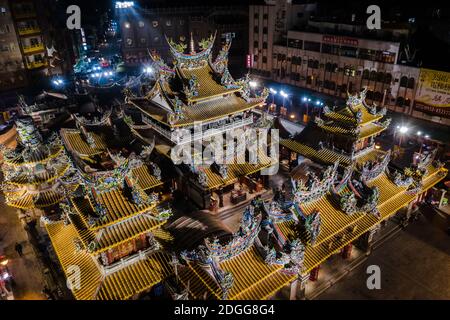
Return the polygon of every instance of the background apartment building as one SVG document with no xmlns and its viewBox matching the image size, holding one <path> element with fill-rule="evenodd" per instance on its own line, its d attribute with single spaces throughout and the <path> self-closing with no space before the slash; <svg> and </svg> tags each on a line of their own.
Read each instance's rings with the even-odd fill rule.
<svg viewBox="0 0 450 320">
<path fill-rule="evenodd" d="M 0 0 L 0 91 L 13 89 L 25 86 L 27 83 L 22 54 L 19 42 L 19 38 L 15 28 L 12 14 L 8 0 Z"/>
<path fill-rule="evenodd" d="M 9 90 L 24 87 L 28 84 L 37 84 L 42 78 L 70 71 L 73 61 L 70 57 L 71 52 L 67 49 L 72 45 L 67 37 L 69 30 L 65 28 L 65 8 L 60 6 L 58 0 L 42 0 L 38 1 L 30 0 L 0 0 L 0 91 Z"/>
<path fill-rule="evenodd" d="M 408 64 L 408 57 L 405 53 L 404 41 L 411 30 L 409 24 L 383 24 L 382 30 L 370 30 L 353 16 L 350 22 L 330 21 L 330 18 L 318 18 L 314 16 L 317 8 L 314 4 L 293 4 L 285 0 L 277 0 L 250 7 L 249 51 L 252 62 L 249 66 L 252 74 L 275 81 L 305 88 L 333 96 L 344 98 L 348 92 L 357 92 L 368 86 L 367 101 L 387 106 L 391 110 L 409 114 L 429 120 L 448 124 L 448 119 L 414 110 L 414 101 L 419 82 L 420 68 Z M 285 31 L 276 32 L 277 26 L 284 27 Z M 274 37 L 268 37 L 274 29 Z"/>
</svg>

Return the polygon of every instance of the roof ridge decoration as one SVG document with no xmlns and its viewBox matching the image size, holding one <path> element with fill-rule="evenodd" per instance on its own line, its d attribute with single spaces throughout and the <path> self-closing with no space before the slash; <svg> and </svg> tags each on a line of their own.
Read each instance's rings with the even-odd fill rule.
<svg viewBox="0 0 450 320">
<path fill-rule="evenodd" d="M 214 35 L 211 35 L 207 38 L 202 39 L 199 44 L 201 51 L 196 53 L 193 43 L 192 33 L 191 36 L 191 46 L 189 54 L 184 53 L 187 45 L 183 43 L 177 43 L 172 40 L 165 36 L 167 42 L 169 46 L 170 51 L 175 59 L 174 63 L 180 67 L 193 68 L 202 66 L 209 61 L 212 50 L 216 37 L 217 31 L 215 31 Z"/>
<path fill-rule="evenodd" d="M 204 239 L 206 248 L 210 251 L 212 256 L 218 259 L 220 262 L 231 259 L 247 249 L 252 245 L 260 230 L 261 219 L 261 215 L 255 216 L 254 211 L 255 207 L 249 204 L 246 208 L 243 214 L 239 229 L 237 232 L 233 233 L 232 239 L 227 244 L 223 245 L 220 244 L 218 238 L 214 238 L 212 241 L 208 238 Z"/>
<path fill-rule="evenodd" d="M 269 89 L 265 87 L 259 95 L 255 93 L 254 97 L 251 96 L 251 90 L 250 81 L 251 83 L 250 75 L 248 72 L 244 77 L 237 80 L 233 85 L 240 87 L 242 91 L 241 94 L 245 101 L 250 103 L 257 102 L 264 100 L 268 97 L 269 93 Z"/>
<path fill-rule="evenodd" d="M 282 272 L 289 274 L 299 274 L 303 266 L 305 250 L 305 246 L 299 239 L 287 240 L 279 229 L 277 225 L 273 223 L 272 219 L 270 217 L 264 220 L 261 224 L 267 233 L 267 245 L 263 246 L 260 238 L 257 238 L 255 242 L 257 250 L 263 256 L 266 263 L 270 265 L 279 265 L 283 266 Z M 280 250 L 275 250 L 275 244 L 277 244 Z"/>
<path fill-rule="evenodd" d="M 111 107 L 106 113 L 102 113 L 102 116 L 99 118 L 95 117 L 91 120 L 88 119 L 83 116 L 77 116 L 76 114 L 72 114 L 73 119 L 79 124 L 82 126 L 102 126 L 106 123 L 110 122 L 110 118 L 112 114 L 113 108 Z"/>
<path fill-rule="evenodd" d="M 227 36 L 225 42 L 222 46 L 222 47 L 213 63 L 211 65 L 214 71 L 220 74 L 223 74 L 228 71 L 228 57 L 230 46 L 231 48 L 232 38 Z"/>
<path fill-rule="evenodd" d="M 360 105 L 364 105 L 365 107 L 365 99 L 368 88 L 366 85 L 363 90 L 358 95 L 358 93 L 354 95 L 350 94 L 347 90 L 347 95 L 348 97 L 346 102 L 347 106 L 349 106 L 351 111 L 355 113 L 355 109 L 354 108 Z M 358 111 L 360 110 L 356 110 L 356 112 Z"/>
<path fill-rule="evenodd" d="M 206 174 L 202 168 L 193 164 L 190 164 L 189 167 L 191 171 L 197 179 L 197 181 L 201 186 L 206 187 L 208 186 L 208 178 Z"/>
<path fill-rule="evenodd" d="M 163 77 L 172 76 L 175 74 L 175 70 L 169 67 L 157 52 L 154 50 L 151 51 L 147 49 L 147 51 L 149 55 L 153 62 L 152 67 L 156 67 L 159 76 L 165 76 Z"/>
<path fill-rule="evenodd" d="M 198 90 L 200 86 L 197 76 L 196 76 L 193 74 L 192 74 L 188 81 L 187 86 L 184 86 L 184 93 L 186 96 L 188 100 L 189 100 L 198 96 L 199 93 Z"/>
<path fill-rule="evenodd" d="M 365 213 L 374 215 L 376 218 L 380 218 L 380 214 L 377 207 L 380 192 L 378 186 L 369 187 L 363 179 L 363 181 L 353 180 L 350 178 L 346 186 L 351 190 L 342 194 L 337 193 L 332 188 L 332 195 L 335 200 L 337 200 L 341 210 L 346 214 L 351 215 L 355 213 Z"/>
<path fill-rule="evenodd" d="M 314 172 L 308 170 L 307 175 L 308 179 L 305 184 L 301 179 L 298 183 L 295 179 L 291 179 L 291 183 L 293 188 L 294 194 L 294 201 L 297 203 L 307 203 L 318 199 L 324 195 L 329 191 L 333 184 L 337 176 L 337 171 L 339 164 L 338 160 L 332 166 L 328 166 L 326 170 L 323 173 L 320 179 L 316 176 Z"/>
<path fill-rule="evenodd" d="M 32 148 L 36 148 L 42 144 L 42 137 L 38 131 L 31 117 L 23 117 L 15 120 L 16 128 L 19 139 L 21 144 L 25 147 Z"/>
<path fill-rule="evenodd" d="M 369 181 L 374 179 L 384 172 L 385 172 L 386 169 L 390 161 L 391 157 L 391 151 L 390 149 L 387 153 L 382 156 L 382 160 L 380 159 L 374 161 L 370 161 L 370 160 L 363 163 L 361 170 L 361 177 L 363 181 Z"/>
</svg>

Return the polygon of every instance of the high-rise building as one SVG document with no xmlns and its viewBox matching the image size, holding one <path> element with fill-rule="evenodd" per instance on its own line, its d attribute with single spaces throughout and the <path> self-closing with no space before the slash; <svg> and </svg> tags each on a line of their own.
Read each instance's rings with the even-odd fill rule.
<svg viewBox="0 0 450 320">
<path fill-rule="evenodd" d="M 36 1 L 32 0 L 17 0 L 11 1 L 1 0 L 0 5 L 0 32 L 2 36 L 0 44 L 0 91 L 8 90 L 23 87 L 44 77 L 64 73 L 70 69 L 73 61 L 70 55 L 70 45 L 68 35 L 68 29 L 61 28 L 61 23 L 65 21 L 65 16 L 57 15 L 61 8 L 55 0 Z"/>
<path fill-rule="evenodd" d="M 349 20 L 332 17 L 318 17 L 314 11 L 318 8 L 313 4 L 295 5 L 286 0 L 268 1 L 262 5 L 250 6 L 249 37 L 249 67 L 252 73 L 263 78 L 304 88 L 345 99 L 347 92 L 358 92 L 368 87 L 366 100 L 385 106 L 392 111 L 409 114 L 428 120 L 449 124 L 449 119 L 439 114 L 430 115 L 423 112 L 414 112 L 414 102 L 419 85 L 421 70 L 414 59 L 414 55 L 406 44 L 412 25 L 408 23 L 394 23 L 384 22 L 381 30 L 367 30 L 365 17 L 358 18 L 353 14 Z"/>
<path fill-rule="evenodd" d="M 18 40 L 18 34 L 16 31 L 13 18 L 9 4 L 7 0 L 0 0 L 0 38 L 1 36 L 0 45 L 0 90 L 7 90 L 25 86 L 27 82 L 26 77 L 21 49 Z"/>
</svg>

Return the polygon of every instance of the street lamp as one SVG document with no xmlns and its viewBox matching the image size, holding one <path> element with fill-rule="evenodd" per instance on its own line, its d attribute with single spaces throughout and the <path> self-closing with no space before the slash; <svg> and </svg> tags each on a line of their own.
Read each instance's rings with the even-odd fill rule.
<svg viewBox="0 0 450 320">
<path fill-rule="evenodd" d="M 272 106 L 274 103 L 274 96 L 278 93 L 277 90 L 273 89 L 274 88 L 269 88 L 269 90 L 272 95 Z"/>
<path fill-rule="evenodd" d="M 256 81 L 250 81 L 249 84 L 251 88 L 256 88 L 258 84 L 257 83 Z"/>
<path fill-rule="evenodd" d="M 405 126 L 397 126 L 398 130 L 400 134 L 399 142 L 399 146 L 401 146 L 402 142 L 402 139 L 405 134 L 409 131 L 409 128 Z"/>
<path fill-rule="evenodd" d="M 280 94 L 283 98 L 283 102 L 282 107 L 284 111 L 285 109 L 285 100 L 288 96 L 288 94 L 282 90 L 281 89 Z"/>
<path fill-rule="evenodd" d="M 408 133 L 409 128 L 405 126 L 401 126 L 399 129 L 400 133 L 405 134 L 407 131 Z"/>
<path fill-rule="evenodd" d="M 150 67 L 144 67 L 143 72 L 147 74 L 149 74 L 153 73 L 153 68 L 149 66 Z"/>
</svg>

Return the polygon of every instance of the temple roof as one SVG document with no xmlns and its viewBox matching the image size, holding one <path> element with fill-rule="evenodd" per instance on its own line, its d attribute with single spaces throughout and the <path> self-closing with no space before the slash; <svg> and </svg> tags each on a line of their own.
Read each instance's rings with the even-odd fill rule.
<svg viewBox="0 0 450 320">
<path fill-rule="evenodd" d="M 177 127 L 189 125 L 193 125 L 197 121 L 211 121 L 223 118 L 229 115 L 249 110 L 259 105 L 265 101 L 262 99 L 248 102 L 244 99 L 236 95 L 232 95 L 225 98 L 221 97 L 211 98 L 213 99 L 205 100 L 189 106 L 184 106 L 184 117 L 172 124 L 170 124 L 169 119 L 171 112 L 163 108 L 158 107 L 158 103 L 153 100 L 141 99 L 130 99 L 130 102 L 150 117 L 166 125 Z"/>
<path fill-rule="evenodd" d="M 326 194 L 319 199 L 305 204 L 298 204 L 303 214 L 309 215 L 317 210 L 320 212 L 321 221 L 320 232 L 314 244 L 306 247 L 305 256 L 305 264 L 302 272 L 307 273 L 320 264 L 335 252 L 354 240 L 381 222 L 397 212 L 400 208 L 405 206 L 418 195 L 414 193 L 407 192 L 407 186 L 401 186 L 397 185 L 388 177 L 386 173 L 382 173 L 378 177 L 366 183 L 370 187 L 377 187 L 379 191 L 377 206 L 379 213 L 379 219 L 374 215 L 363 212 L 358 212 L 348 215 L 338 208 L 329 193 Z M 423 185 L 419 192 L 424 192 L 444 178 L 447 170 L 443 168 L 439 168 L 429 165 L 427 168 L 427 174 L 423 179 Z M 297 238 L 302 236 L 294 220 L 281 221 L 277 224 L 283 235 L 287 238 Z M 343 194 L 350 191 L 347 187 L 340 192 Z"/>
<path fill-rule="evenodd" d="M 15 152 L 10 154 L 12 156 L 4 156 L 4 163 L 15 166 L 27 165 L 40 163 L 44 163 L 49 160 L 60 155 L 63 150 L 64 149 L 62 145 L 54 145 L 50 146 L 42 146 L 38 148 L 16 148 Z"/>
<path fill-rule="evenodd" d="M 143 214 L 134 216 L 119 223 L 94 231 L 90 229 L 83 219 L 81 215 L 77 214 L 69 214 L 69 218 L 77 232 L 77 233 L 85 248 L 89 248 L 91 254 L 97 254 L 117 246 L 145 234 L 153 231 L 162 226 L 167 221 L 163 220 L 158 220 L 156 217 L 158 213 L 155 208 L 155 214 Z"/>
<path fill-rule="evenodd" d="M 107 146 L 103 137 L 97 133 L 93 132 L 89 133 L 93 140 L 91 144 L 86 141 L 79 129 L 70 129 L 64 128 L 59 131 L 66 147 L 71 151 L 73 151 L 82 156 L 91 156 L 102 153 L 106 150 Z"/>
<path fill-rule="evenodd" d="M 42 190 L 30 191 L 25 188 L 20 189 L 14 192 L 8 192 L 7 190 L 3 190 L 6 197 L 6 201 L 7 205 L 21 209 L 43 208 L 51 206 L 57 204 L 67 197 L 66 196 L 63 189 L 57 187 L 54 187 Z M 76 188 L 76 186 L 69 186 L 69 190 Z"/>
<path fill-rule="evenodd" d="M 196 121 L 211 121 L 225 117 L 229 115 L 245 111 L 263 103 L 268 94 L 266 89 L 260 94 L 252 93 L 249 84 L 250 80 L 248 76 L 236 81 L 230 75 L 228 69 L 228 51 L 232 42 L 228 38 L 213 63 L 211 54 L 215 36 L 200 41 L 201 52 L 196 52 L 191 38 L 190 53 L 183 53 L 187 46 L 183 44 L 176 44 L 168 39 L 171 52 L 174 58 L 174 65 L 173 69 L 167 66 L 163 60 L 155 54 L 151 55 L 154 62 L 156 81 L 153 86 L 145 96 L 139 98 L 132 95 L 130 90 L 127 91 L 127 101 L 155 120 L 161 122 L 170 127 L 175 127 L 191 125 Z"/>
<path fill-rule="evenodd" d="M 327 107 L 324 108 L 324 118 L 332 121 L 339 125 L 346 127 L 347 126 L 354 127 L 361 126 L 380 120 L 386 113 L 386 109 L 377 110 L 377 105 L 368 106 L 365 100 L 367 90 L 367 86 L 363 91 L 355 95 L 348 94 L 347 102 L 344 107 L 334 107 L 332 111 Z"/>
<path fill-rule="evenodd" d="M 200 101 L 229 93 L 238 91 L 240 89 L 238 87 L 232 88 L 227 88 L 222 85 L 212 78 L 215 74 L 215 72 L 211 67 L 209 63 L 207 63 L 200 67 L 191 69 L 185 68 L 181 68 L 177 67 L 177 71 L 179 72 L 179 76 L 185 81 L 189 81 L 192 77 L 196 77 L 199 81 L 200 85 L 198 89 L 198 95 L 194 97 L 190 98 L 190 101 Z"/>
<path fill-rule="evenodd" d="M 130 199 L 123 194 L 123 190 L 119 188 L 115 188 L 105 192 L 97 193 L 95 201 L 107 211 L 103 219 L 97 219 L 91 226 L 88 222 L 90 216 L 94 217 L 98 215 L 98 210 L 96 207 L 97 203 L 92 203 L 92 200 L 87 197 L 77 197 L 70 199 L 73 205 L 85 224 L 89 229 L 94 230 L 114 225 L 114 224 L 138 215 L 142 213 L 149 212 L 156 207 L 157 203 L 156 201 L 139 205 L 137 205 Z"/>
<path fill-rule="evenodd" d="M 297 275 L 282 273 L 283 266 L 279 265 L 270 265 L 266 263 L 254 245 L 252 245 L 240 254 L 232 258 L 220 263 L 220 269 L 226 272 L 230 272 L 234 277 L 233 285 L 228 294 L 227 299 L 232 300 L 266 300 L 272 296 L 283 287 L 296 279 Z M 219 285 L 214 280 L 211 275 L 195 263 L 187 263 L 191 273 L 197 278 L 191 278 L 191 284 L 194 288 L 198 286 L 214 295 L 216 299 L 222 299 L 223 292 Z M 197 289 L 197 297 L 202 290 Z"/>
<path fill-rule="evenodd" d="M 77 232 L 72 224 L 66 225 L 62 222 L 46 224 L 46 228 L 63 270 L 67 277 L 74 271 L 71 268 L 75 265 L 79 267 L 82 271 L 84 276 L 80 277 L 81 282 L 79 288 L 74 288 L 72 291 L 77 300 L 121 300 L 128 299 L 137 294 L 144 292 L 171 275 L 173 270 L 169 263 L 171 258 L 168 254 L 158 251 L 146 254 L 136 261 L 125 266 L 114 272 L 104 275 L 95 259 L 91 254 L 84 250 L 79 250 L 76 245 L 76 240 L 78 236 Z"/>
</svg>

